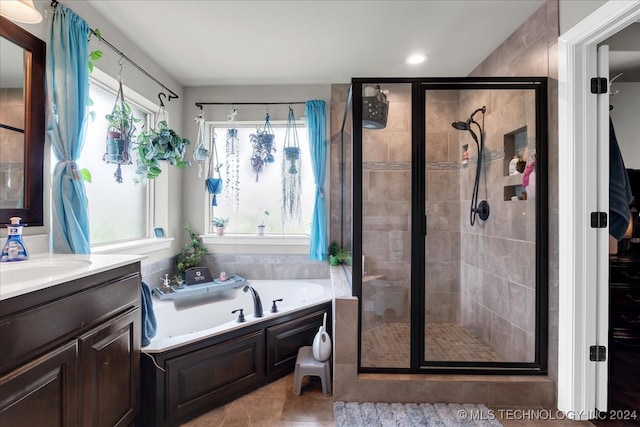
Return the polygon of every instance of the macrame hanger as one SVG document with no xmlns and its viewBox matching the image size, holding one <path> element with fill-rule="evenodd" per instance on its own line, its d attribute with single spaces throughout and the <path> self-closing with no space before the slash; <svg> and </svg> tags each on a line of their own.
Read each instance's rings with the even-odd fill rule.
<svg viewBox="0 0 640 427">
<path fill-rule="evenodd" d="M 203 170 L 203 163 L 209 156 L 209 151 L 205 145 L 205 121 L 203 111 L 204 110 L 200 109 L 200 114 L 193 120 L 198 123 L 198 132 L 196 140 L 196 144 L 194 148 L 193 158 L 198 164 L 198 177 L 201 179 Z"/>
</svg>

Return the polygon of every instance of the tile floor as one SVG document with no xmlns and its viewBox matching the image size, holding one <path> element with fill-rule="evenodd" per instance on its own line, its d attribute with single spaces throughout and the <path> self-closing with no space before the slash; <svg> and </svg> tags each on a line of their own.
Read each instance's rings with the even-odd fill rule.
<svg viewBox="0 0 640 427">
<path fill-rule="evenodd" d="M 213 410 L 183 425 L 187 427 L 323 427 L 334 426 L 333 407 L 333 396 L 323 396 L 320 381 L 315 377 L 306 377 L 303 383 L 301 396 L 297 396 L 292 393 L 293 373 L 236 400 Z M 496 409 L 492 408 L 497 416 L 502 415 L 501 422 L 506 427 L 594 427 L 591 423 L 583 421 L 555 420 L 535 421 L 522 418 L 531 417 L 535 414 L 548 414 L 553 412 L 538 410 L 529 410 L 522 412 Z"/>
<path fill-rule="evenodd" d="M 333 396 L 323 396 L 320 378 L 307 376 L 303 380 L 300 396 L 294 395 L 292 390 L 293 382 L 293 373 L 260 388 L 223 406 L 215 409 L 183 425 L 190 427 L 321 427 L 334 426 L 333 407 Z"/>
<path fill-rule="evenodd" d="M 453 361 L 503 361 L 504 359 L 488 345 L 480 340 L 459 323 L 428 323 L 426 333 L 426 350 L 427 360 L 438 361 L 446 360 Z M 362 336 L 363 347 L 362 366 L 371 367 L 404 368 L 409 367 L 410 323 L 391 322 L 381 324 L 364 332 Z"/>
</svg>

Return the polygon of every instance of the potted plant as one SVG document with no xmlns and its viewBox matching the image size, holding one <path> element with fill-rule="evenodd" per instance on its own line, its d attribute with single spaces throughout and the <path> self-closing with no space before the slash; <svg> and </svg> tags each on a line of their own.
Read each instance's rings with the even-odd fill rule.
<svg viewBox="0 0 640 427">
<path fill-rule="evenodd" d="M 111 114 L 104 115 L 107 122 L 107 143 L 106 152 L 103 158 L 107 163 L 131 164 L 130 153 L 131 141 L 135 128 L 134 124 L 142 120 L 134 117 L 131 108 L 126 102 L 116 103 Z"/>
<path fill-rule="evenodd" d="M 208 251 L 201 238 L 195 233 L 193 231 L 189 224 L 185 224 L 183 227 L 188 233 L 190 238 L 189 242 L 186 244 L 176 258 L 176 268 L 182 276 L 187 269 L 200 266 L 202 259 Z"/>
<path fill-rule="evenodd" d="M 337 256 L 339 251 L 340 251 L 340 247 L 336 241 L 332 241 L 329 246 L 328 248 L 329 260 L 331 266 L 336 266 L 340 263 Z"/>
<path fill-rule="evenodd" d="M 269 216 L 270 214 L 268 210 L 264 210 L 261 214 L 261 222 L 257 227 L 257 234 L 260 236 L 264 236 L 266 231 L 266 225 L 264 224 L 265 216 Z"/>
<path fill-rule="evenodd" d="M 330 265 L 335 266 L 340 264 L 351 265 L 351 255 L 349 249 L 341 248 L 336 241 L 332 241 L 330 244 L 328 249 Z"/>
<path fill-rule="evenodd" d="M 228 218 L 216 217 L 215 216 L 212 220 L 212 224 L 214 225 L 216 233 L 219 236 L 223 236 L 225 228 L 230 220 Z"/>
<path fill-rule="evenodd" d="M 183 159 L 186 153 L 186 146 L 190 144 L 189 140 L 181 137 L 173 130 L 169 128 L 166 121 L 159 121 L 156 129 L 145 132 L 138 136 L 137 140 L 138 156 L 136 173 L 148 179 L 154 179 L 158 177 L 161 172 L 159 162 L 164 161 L 181 169 L 188 167 L 191 163 Z"/>
</svg>

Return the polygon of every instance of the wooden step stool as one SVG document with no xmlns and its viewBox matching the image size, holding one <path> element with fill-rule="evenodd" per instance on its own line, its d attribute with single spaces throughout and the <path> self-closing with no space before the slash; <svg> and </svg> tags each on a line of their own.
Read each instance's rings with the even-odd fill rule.
<svg viewBox="0 0 640 427">
<path fill-rule="evenodd" d="M 330 359 L 323 361 L 318 361 L 313 357 L 312 348 L 311 346 L 302 346 L 298 351 L 295 367 L 293 385 L 293 392 L 296 396 L 301 394 L 301 386 L 303 377 L 308 375 L 319 376 L 321 380 L 323 393 L 326 397 L 331 394 L 331 384 L 330 363 Z"/>
</svg>

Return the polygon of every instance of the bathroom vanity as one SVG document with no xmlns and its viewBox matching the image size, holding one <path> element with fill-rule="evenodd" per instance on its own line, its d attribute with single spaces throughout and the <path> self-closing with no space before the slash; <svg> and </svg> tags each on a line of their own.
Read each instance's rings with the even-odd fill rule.
<svg viewBox="0 0 640 427">
<path fill-rule="evenodd" d="M 64 258 L 48 257 L 0 266 L 0 426 L 41 426 L 48 425 L 71 426 L 129 426 L 135 423 L 140 403 L 139 362 L 141 331 L 140 294 L 140 257 L 97 255 L 80 256 L 68 255 Z M 52 276 L 46 273 L 46 264 L 51 264 Z M 55 271 L 55 265 L 64 266 Z"/>
<path fill-rule="evenodd" d="M 620 413 L 620 419 L 626 410 L 640 412 L 640 366 L 638 362 L 640 358 L 640 253 L 630 253 L 623 255 L 611 255 L 610 260 L 610 291 L 609 300 L 610 304 L 609 363 L 608 406 L 610 415 Z M 609 420 L 612 425 L 640 425 L 640 420 L 621 420 L 616 424 L 615 417 Z"/>
</svg>

